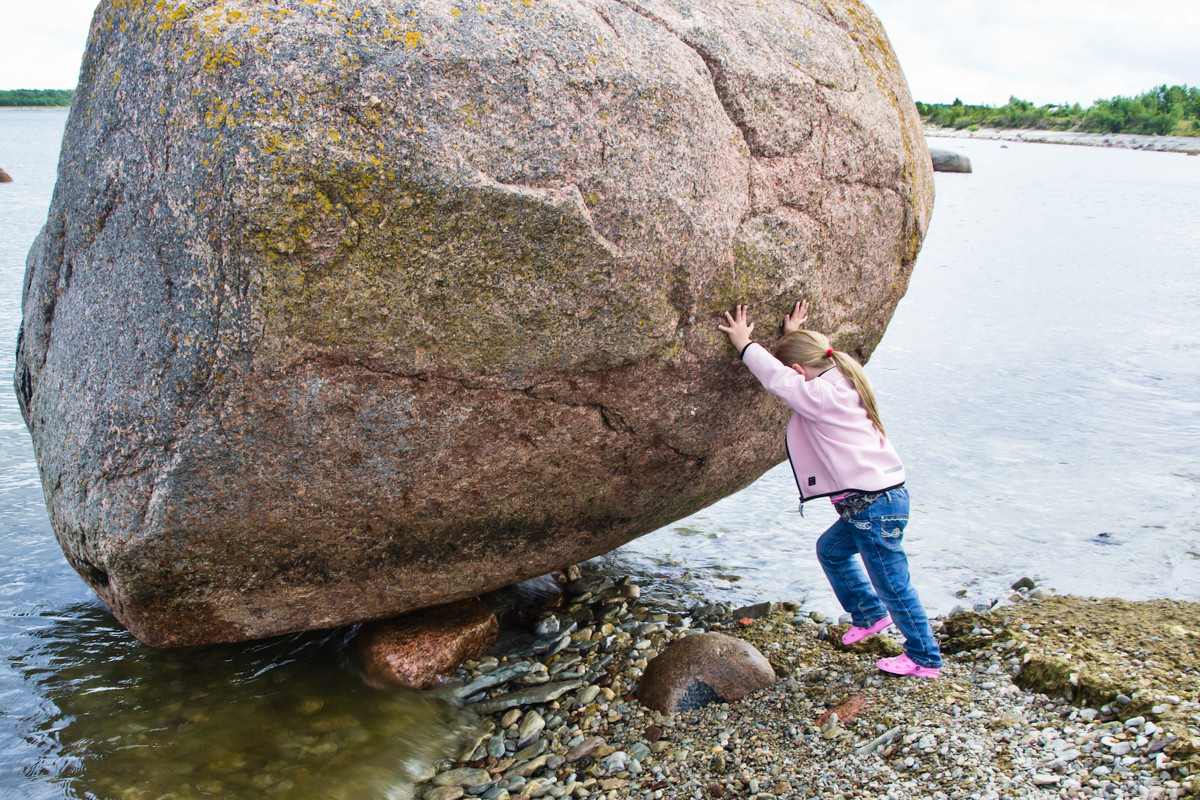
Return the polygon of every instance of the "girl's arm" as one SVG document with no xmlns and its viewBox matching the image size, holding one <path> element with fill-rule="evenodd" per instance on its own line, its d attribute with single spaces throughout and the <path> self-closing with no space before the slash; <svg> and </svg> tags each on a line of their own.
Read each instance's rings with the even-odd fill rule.
<svg viewBox="0 0 1200 800">
<path fill-rule="evenodd" d="M 781 362 L 762 346 L 752 347 L 751 335 L 754 325 L 748 321 L 745 305 L 738 305 L 734 314 L 724 313 L 728 324 L 717 326 L 727 334 L 746 365 L 767 390 L 783 399 L 793 410 L 805 417 L 814 420 L 819 419 L 823 405 L 823 397 L 819 381 L 807 382 L 803 374 Z M 802 320 L 807 309 L 801 309 L 798 304 L 795 315 L 790 315 L 785 319 L 790 320 L 797 316 Z"/>
</svg>

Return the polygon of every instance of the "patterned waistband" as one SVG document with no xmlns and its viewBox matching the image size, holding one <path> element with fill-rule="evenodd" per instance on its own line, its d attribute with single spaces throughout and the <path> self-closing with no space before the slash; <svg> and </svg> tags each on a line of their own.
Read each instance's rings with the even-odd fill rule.
<svg viewBox="0 0 1200 800">
<path fill-rule="evenodd" d="M 842 519 L 848 520 L 865 510 L 877 499 L 882 496 L 885 492 L 868 493 L 852 492 L 841 497 L 833 502 L 835 510 Z"/>
</svg>

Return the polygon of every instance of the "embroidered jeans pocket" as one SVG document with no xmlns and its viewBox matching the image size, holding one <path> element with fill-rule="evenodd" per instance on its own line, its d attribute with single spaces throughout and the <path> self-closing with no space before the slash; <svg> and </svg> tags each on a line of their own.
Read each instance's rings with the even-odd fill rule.
<svg viewBox="0 0 1200 800">
<path fill-rule="evenodd" d="M 873 532 L 877 532 L 879 539 L 884 546 L 894 551 L 901 551 L 903 534 L 908 521 L 908 514 L 895 514 L 891 515 L 882 515 L 871 519 Z"/>
</svg>

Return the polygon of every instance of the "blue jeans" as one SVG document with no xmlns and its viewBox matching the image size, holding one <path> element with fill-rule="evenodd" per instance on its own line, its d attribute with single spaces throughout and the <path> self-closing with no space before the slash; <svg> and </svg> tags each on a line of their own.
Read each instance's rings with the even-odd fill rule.
<svg viewBox="0 0 1200 800">
<path fill-rule="evenodd" d="M 817 555 L 822 567 L 843 609 L 851 615 L 854 627 L 867 627 L 888 615 L 906 639 L 905 648 L 910 658 L 918 665 L 937 668 L 942 665 L 940 651 L 917 593 L 911 585 L 907 558 L 902 548 L 903 533 L 909 518 L 910 501 L 907 490 L 902 487 L 883 494 L 867 508 L 847 521 L 840 517 L 817 541 Z M 867 573 L 859 566 L 855 554 L 860 556 Z"/>
</svg>

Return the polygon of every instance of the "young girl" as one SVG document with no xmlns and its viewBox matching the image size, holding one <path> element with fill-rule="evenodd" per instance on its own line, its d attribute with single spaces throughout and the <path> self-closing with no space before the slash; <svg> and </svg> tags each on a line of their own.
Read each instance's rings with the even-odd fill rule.
<svg viewBox="0 0 1200 800">
<path fill-rule="evenodd" d="M 904 655 L 880 660 L 876 666 L 889 673 L 933 678 L 940 674 L 941 656 L 926 614 L 910 581 L 907 559 L 901 545 L 910 510 L 902 463 L 885 435 L 872 390 L 860 365 L 850 355 L 833 349 L 824 334 L 799 328 L 807 318 L 808 302 L 802 302 L 783 320 L 784 335 L 775 348 L 775 355 L 750 340 L 754 325 L 748 322 L 745 306 L 738 305 L 735 314 L 725 313 L 727 324 L 719 326 L 738 350 L 744 363 L 767 390 L 783 399 L 793 410 L 785 435 L 788 454 L 802 502 L 821 497 L 830 497 L 840 518 L 817 540 L 817 557 L 841 605 L 852 616 L 852 626 L 842 639 L 848 645 L 895 624 L 906 638 Z M 853 556 L 860 555 L 866 575 Z"/>
</svg>

